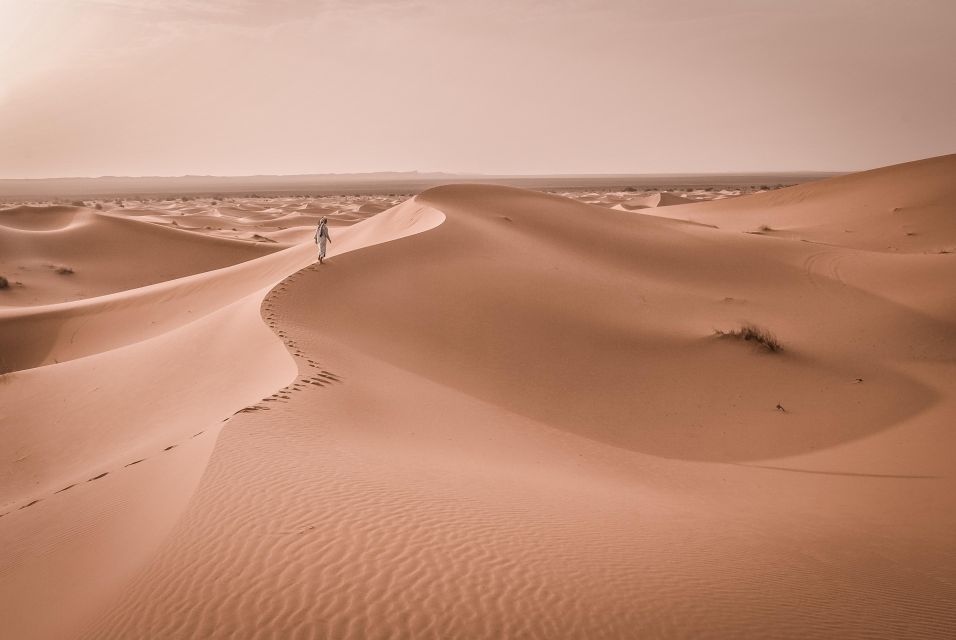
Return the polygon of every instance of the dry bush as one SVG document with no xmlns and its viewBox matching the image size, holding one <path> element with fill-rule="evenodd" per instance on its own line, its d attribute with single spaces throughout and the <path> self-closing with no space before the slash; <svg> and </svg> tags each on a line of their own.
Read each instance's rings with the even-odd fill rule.
<svg viewBox="0 0 956 640">
<path fill-rule="evenodd" d="M 70 267 L 66 266 L 56 266 L 54 269 L 56 273 L 63 275 L 73 274 L 74 270 Z"/>
<path fill-rule="evenodd" d="M 0 277 L 0 289 L 5 289 L 9 288 L 9 282 L 5 277 L 1 276 Z"/>
<path fill-rule="evenodd" d="M 761 347 L 771 352 L 781 352 L 783 348 L 779 341 L 773 333 L 768 330 L 759 327 L 753 324 L 748 323 L 743 325 L 738 329 L 727 331 L 719 330 L 715 330 L 715 334 L 721 337 L 734 338 L 741 340 L 755 343 Z"/>
</svg>

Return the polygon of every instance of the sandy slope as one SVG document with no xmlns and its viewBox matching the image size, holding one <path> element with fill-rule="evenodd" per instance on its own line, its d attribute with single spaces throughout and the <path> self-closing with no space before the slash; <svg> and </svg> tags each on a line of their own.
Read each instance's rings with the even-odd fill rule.
<svg viewBox="0 0 956 640">
<path fill-rule="evenodd" d="M 0 297 L 0 308 L 50 304 L 100 296 L 216 269 L 264 255 L 276 249 L 249 243 L 237 243 L 144 224 L 84 208 L 59 206 L 45 207 L 22 206 L 0 210 L 0 274 L 24 286 L 13 286 Z M 56 273 L 56 267 L 69 267 L 73 273 Z"/>
<path fill-rule="evenodd" d="M 5 451 L 0 476 L 0 637 L 58 638 L 75 634 L 77 624 L 111 601 L 135 569 L 150 556 L 182 513 L 201 476 L 223 421 L 295 377 L 295 364 L 258 314 L 262 298 L 276 283 L 314 260 L 314 247 L 296 245 L 271 254 L 247 243 L 157 228 L 137 220 L 103 220 L 87 211 L 85 224 L 97 228 L 102 243 L 139 242 L 156 234 L 166 240 L 161 248 L 135 255 L 128 246 L 128 271 L 144 270 L 150 260 L 182 270 L 215 258 L 228 265 L 152 284 L 71 302 L 0 309 L 3 363 L 9 373 L 0 378 L 0 450 Z M 440 218 L 414 205 L 382 215 L 374 233 L 358 225 L 351 230 L 367 243 L 382 242 L 438 224 Z M 92 269 L 105 258 L 90 247 L 76 271 Z M 338 247 L 348 250 L 348 237 L 339 237 Z M 69 232 L 64 225 L 47 231 Z M 45 247 L 65 239 L 50 238 Z"/>
<path fill-rule="evenodd" d="M 265 289 L 247 290 L 309 260 L 296 246 L 242 264 L 168 283 L 178 309 L 209 300 L 201 320 L 171 320 L 161 331 L 116 345 L 95 330 L 82 336 L 69 362 L 20 371 L 3 379 L 24 403 L 11 415 L 26 416 L 45 388 L 75 387 L 100 358 L 109 362 L 117 389 L 132 384 L 131 367 L 165 357 L 164 367 L 145 370 L 145 405 L 113 396 L 77 413 L 78 397 L 66 405 L 98 442 L 78 437 L 71 455 L 54 446 L 76 432 L 40 417 L 28 436 L 6 429 L 41 461 L 7 462 L 15 510 L 0 518 L 0 581 L 2 617 L 20 637 L 151 638 L 310 637 L 736 637 L 947 638 L 956 630 L 956 498 L 951 459 L 956 401 L 956 306 L 946 284 L 956 277 L 955 256 L 935 251 L 951 236 L 956 155 L 753 196 L 632 212 L 499 186 L 439 187 L 335 234 L 333 260 L 293 274 L 267 296 L 262 312 L 295 359 L 297 376 L 267 342 L 250 313 Z M 777 354 L 714 333 L 750 321 L 775 331 L 785 349 Z M 79 473 L 85 460 L 100 460 L 111 475 L 60 494 L 29 493 L 29 478 L 40 477 L 51 490 Z M 920 242 L 897 243 L 901 210 L 921 220 Z M 218 427 L 209 426 L 267 387 L 289 384 Z M 91 316 L 136 312 L 148 286 Z M 105 525 L 75 524 L 76 513 L 98 514 L 112 512 Z M 95 585 L 79 594 L 70 581 L 95 573 Z M 45 606 L 66 612 L 53 620 L 36 614 Z M 746 233 L 758 221 L 782 232 Z M 138 412 L 144 428 L 123 427 Z M 52 590 L 38 576 L 59 577 Z M 20 510 L 33 495 L 45 500 Z"/>
<path fill-rule="evenodd" d="M 683 206 L 654 210 L 654 214 L 676 218 L 688 218 L 730 229 L 764 233 L 773 236 L 868 250 L 905 253 L 936 253 L 956 250 L 956 216 L 952 214 L 953 200 L 956 195 L 956 157 L 950 155 L 892 166 L 749 196 L 711 202 L 704 206 Z"/>
</svg>

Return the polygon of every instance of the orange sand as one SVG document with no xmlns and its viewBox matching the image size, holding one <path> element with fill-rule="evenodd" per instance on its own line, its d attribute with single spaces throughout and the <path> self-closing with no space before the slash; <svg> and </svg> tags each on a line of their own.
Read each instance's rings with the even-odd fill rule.
<svg viewBox="0 0 956 640">
<path fill-rule="evenodd" d="M 686 204 L 671 194 L 604 197 L 598 205 L 514 188 L 470 185 L 439 187 L 388 209 L 379 202 L 256 205 L 250 202 L 105 211 L 65 208 L 0 210 L 0 276 L 21 265 L 22 283 L 0 295 L 0 440 L 0 638 L 756 637 L 817 638 L 951 638 L 956 630 L 956 498 L 952 455 L 956 440 L 956 254 L 956 155 L 758 194 Z M 772 331 L 784 347 L 778 354 L 717 334 L 749 321 Z M 333 219 L 328 264 L 313 265 L 312 225 L 321 214 Z M 50 265 L 68 264 L 76 273 L 58 274 Z"/>
</svg>

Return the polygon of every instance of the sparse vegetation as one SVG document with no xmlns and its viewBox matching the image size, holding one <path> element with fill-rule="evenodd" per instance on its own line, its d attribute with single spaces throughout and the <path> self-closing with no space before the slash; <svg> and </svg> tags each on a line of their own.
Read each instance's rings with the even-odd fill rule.
<svg viewBox="0 0 956 640">
<path fill-rule="evenodd" d="M 98 202 L 95 205 L 95 209 L 100 210 L 104 209 L 102 203 Z"/>
<path fill-rule="evenodd" d="M 753 324 L 748 323 L 743 325 L 738 329 L 727 331 L 719 330 L 715 330 L 715 334 L 720 337 L 733 338 L 754 343 L 767 350 L 775 353 L 783 350 L 782 346 L 774 334 L 768 330 L 759 327 Z"/>
<path fill-rule="evenodd" d="M 54 269 L 55 272 L 62 275 L 74 274 L 74 270 L 71 267 L 59 265 L 61 266 L 55 266 Z"/>
<path fill-rule="evenodd" d="M 9 282 L 4 276 L 0 276 L 0 290 L 9 288 Z"/>
<path fill-rule="evenodd" d="M 71 205 L 77 207 L 83 207 L 87 205 L 84 201 L 80 201 L 76 200 L 78 201 L 73 201 L 72 200 Z"/>
<path fill-rule="evenodd" d="M 771 227 L 767 225 L 761 225 L 758 229 L 758 231 L 763 232 L 771 232 L 775 230 Z"/>
</svg>

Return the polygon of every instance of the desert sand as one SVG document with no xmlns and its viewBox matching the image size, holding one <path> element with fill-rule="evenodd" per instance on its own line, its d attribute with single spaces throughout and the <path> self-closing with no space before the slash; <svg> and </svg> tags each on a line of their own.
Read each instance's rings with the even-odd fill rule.
<svg viewBox="0 0 956 640">
<path fill-rule="evenodd" d="M 128 202 L 123 206 L 13 205 L 0 213 L 0 379 L 0 637 L 22 639 L 185 638 L 949 638 L 956 636 L 956 295 L 956 154 L 759 193 L 545 193 L 492 185 L 443 185 L 407 199 L 377 196 Z M 314 224 L 328 215 L 333 239 L 326 265 L 315 265 Z M 748 323 L 773 334 L 778 350 L 732 335 Z"/>
</svg>

